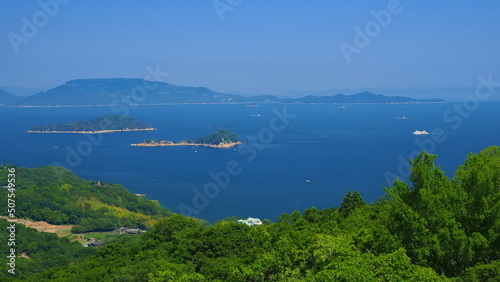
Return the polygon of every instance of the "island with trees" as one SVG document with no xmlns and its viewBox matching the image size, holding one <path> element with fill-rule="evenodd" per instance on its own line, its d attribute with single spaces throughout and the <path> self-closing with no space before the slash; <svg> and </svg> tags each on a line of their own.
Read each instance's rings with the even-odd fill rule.
<svg viewBox="0 0 500 282">
<path fill-rule="evenodd" d="M 240 144 L 239 140 L 237 135 L 225 129 L 221 129 L 206 136 L 194 139 L 189 139 L 183 140 L 177 143 L 168 140 L 158 139 L 151 139 L 143 141 L 137 144 L 131 144 L 131 146 L 158 147 L 156 146 L 203 146 L 217 148 L 230 148 L 236 146 Z"/>
<path fill-rule="evenodd" d="M 29 133 L 81 133 L 86 134 L 119 132 L 124 131 L 140 131 L 157 130 L 148 124 L 134 119 L 128 116 L 120 115 L 110 115 L 86 121 L 79 121 L 60 124 L 54 124 L 35 126 L 28 130 Z"/>
</svg>

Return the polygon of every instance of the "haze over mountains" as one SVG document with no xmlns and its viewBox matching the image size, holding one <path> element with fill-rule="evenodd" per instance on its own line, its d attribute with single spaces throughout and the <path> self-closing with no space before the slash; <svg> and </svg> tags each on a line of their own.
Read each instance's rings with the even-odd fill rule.
<svg viewBox="0 0 500 282">
<path fill-rule="evenodd" d="M 370 88 L 370 92 L 375 93 L 382 93 L 387 96 L 402 96 L 419 99 L 427 99 L 438 98 L 446 100 L 447 102 L 456 101 L 463 101 L 468 96 L 475 93 L 475 87 L 461 87 L 455 86 L 457 87 L 382 87 Z M 292 98 L 303 97 L 308 95 L 323 96 L 332 96 L 341 93 L 346 95 L 350 95 L 362 92 L 366 90 L 365 88 L 336 88 L 332 89 L 315 90 L 301 91 L 289 91 L 284 93 L 283 97 L 288 97 Z M 491 101 L 495 99 L 495 97 L 491 97 Z"/>
<path fill-rule="evenodd" d="M 26 97 L 17 97 L 6 91 L 0 90 L 0 105 L 15 106 L 77 106 L 132 104 L 156 104 L 179 103 L 267 103 L 271 102 L 278 103 L 407 103 L 430 102 L 442 102 L 442 99 L 416 99 L 407 97 L 378 95 L 367 92 L 350 95 L 339 94 L 331 96 L 316 96 L 312 95 L 296 98 L 281 98 L 271 95 L 244 96 L 240 95 L 220 93 L 204 87 L 197 87 L 179 86 L 161 82 L 154 82 L 138 79 L 114 78 L 116 79 L 84 79 L 72 80 L 54 88 Z"/>
<path fill-rule="evenodd" d="M 1 89 L 12 94 L 16 96 L 31 96 L 36 93 L 45 91 L 48 89 L 46 88 L 29 88 L 14 86 L 0 85 L 0 89 Z"/>
<path fill-rule="evenodd" d="M 4 104 L 8 104 L 12 103 L 19 98 L 10 93 L 6 91 L 0 89 L 0 105 Z"/>
</svg>

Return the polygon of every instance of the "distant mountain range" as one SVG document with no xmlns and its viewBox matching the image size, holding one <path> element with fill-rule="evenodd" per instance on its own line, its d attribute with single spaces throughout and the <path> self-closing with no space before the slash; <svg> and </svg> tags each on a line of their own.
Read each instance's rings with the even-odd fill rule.
<svg viewBox="0 0 500 282">
<path fill-rule="evenodd" d="M 0 89 L 0 105 L 6 105 L 10 104 L 19 99 L 19 98 L 12 94 L 6 91 Z"/>
<path fill-rule="evenodd" d="M 442 102 L 442 99 L 416 99 L 407 97 L 378 95 L 368 92 L 364 92 L 352 95 L 316 96 L 311 95 L 299 98 L 281 98 L 271 95 L 247 96 L 220 93 L 204 87 L 194 87 L 178 86 L 162 82 L 153 82 L 137 79 L 115 78 L 117 79 L 82 79 L 69 81 L 62 85 L 27 97 L 17 97 L 7 92 L 0 90 L 0 105 L 17 106 L 85 106 L 131 104 L 155 104 L 178 103 L 294 103 L 298 104 L 305 103 L 407 103 Z"/>
<path fill-rule="evenodd" d="M 48 89 L 36 88 L 27 88 L 14 86 L 10 86 L 0 85 L 0 89 L 1 89 L 12 94 L 16 96 L 30 96 L 34 94 L 35 93 L 41 92 L 46 90 Z"/>
<path fill-rule="evenodd" d="M 303 97 L 292 99 L 282 99 L 282 103 L 300 103 L 304 104 L 323 103 L 343 104 L 346 103 L 406 103 L 439 102 L 444 102 L 440 99 L 416 99 L 407 97 L 399 96 L 387 96 L 379 94 L 375 94 L 365 91 L 357 94 L 349 95 L 339 94 L 331 96 L 318 96 L 310 95 Z"/>
</svg>

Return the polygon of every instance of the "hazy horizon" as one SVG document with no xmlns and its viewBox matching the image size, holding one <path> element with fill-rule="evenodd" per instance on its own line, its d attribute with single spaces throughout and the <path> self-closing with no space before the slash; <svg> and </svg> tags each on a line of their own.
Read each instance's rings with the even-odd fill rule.
<svg viewBox="0 0 500 282">
<path fill-rule="evenodd" d="M 224 92 L 211 89 L 212 90 L 226 94 L 233 94 L 245 96 L 264 95 L 273 95 L 282 98 L 297 98 L 309 95 L 322 96 L 333 96 L 338 94 L 351 95 L 363 92 L 370 92 L 374 94 L 381 94 L 387 96 L 403 96 L 413 98 L 429 99 L 434 98 L 443 99 L 447 101 L 452 101 L 459 100 L 468 95 L 474 93 L 474 87 L 448 87 L 434 88 L 416 87 L 414 88 L 388 88 L 366 89 L 359 88 L 347 89 L 342 89 L 336 88 L 329 89 L 302 91 L 289 91 L 285 93 L 245 93 L 241 91 L 228 91 Z M 27 97 L 56 87 L 60 85 L 45 89 L 35 88 L 26 88 L 18 86 L 10 86 L 0 85 L 0 90 L 3 90 L 20 97 Z M 193 85 L 181 85 L 184 86 L 191 86 Z M 195 87 L 204 87 L 202 86 L 193 86 Z"/>
<path fill-rule="evenodd" d="M 146 67 L 158 67 L 169 76 L 164 81 L 176 85 L 201 86 L 225 93 L 239 92 L 248 95 L 268 94 L 282 96 L 295 92 L 346 89 L 362 89 L 375 93 L 380 89 L 447 88 L 472 88 L 476 86 L 478 76 L 493 75 L 493 81 L 500 70 L 500 38 L 493 36 L 500 25 L 498 14 L 500 2 L 482 3 L 463 2 L 426 4 L 418 1 L 375 1 L 356 3 L 317 1 L 313 3 L 250 1 L 223 1 L 187 3 L 176 1 L 155 1 L 147 5 L 129 1 L 85 2 L 54 0 L 35 2 L 0 2 L 0 34 L 4 35 L 0 41 L 0 85 L 48 89 L 73 79 L 128 77 L 143 77 L 148 74 Z M 423 95 L 416 92 L 400 96 Z"/>
</svg>

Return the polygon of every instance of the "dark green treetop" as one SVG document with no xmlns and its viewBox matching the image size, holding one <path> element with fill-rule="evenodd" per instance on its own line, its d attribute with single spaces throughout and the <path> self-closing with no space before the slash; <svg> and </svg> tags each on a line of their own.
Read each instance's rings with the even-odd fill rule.
<svg viewBox="0 0 500 282">
<path fill-rule="evenodd" d="M 149 124 L 138 121 L 128 116 L 122 115 L 110 115 L 86 121 L 79 121 L 60 124 L 54 124 L 35 126 L 30 129 L 30 131 L 92 131 L 90 132 L 99 131 L 115 130 L 136 129 L 144 129 L 153 128 Z"/>
</svg>

